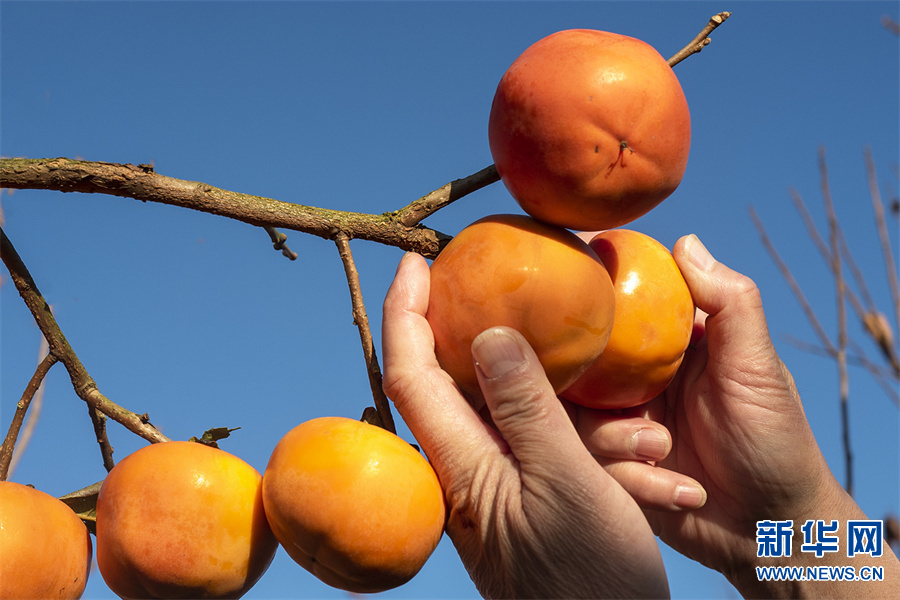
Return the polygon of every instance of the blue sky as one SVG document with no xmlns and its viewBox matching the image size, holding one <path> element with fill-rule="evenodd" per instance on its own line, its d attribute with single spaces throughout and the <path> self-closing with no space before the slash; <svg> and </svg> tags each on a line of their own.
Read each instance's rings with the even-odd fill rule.
<svg viewBox="0 0 900 600">
<path fill-rule="evenodd" d="M 291 202 L 372 213 L 394 210 L 446 183 L 491 164 L 486 125 L 493 92 L 505 68 L 530 44 L 559 29 L 596 28 L 639 37 L 670 57 L 694 36 L 714 13 L 729 9 L 733 14 L 702 53 L 675 67 L 692 111 L 692 152 L 682 186 L 661 205 L 629 226 L 672 246 L 681 235 L 697 233 L 716 257 L 753 278 L 760 287 L 780 353 L 794 374 L 815 434 L 839 480 L 844 480 L 836 370 L 831 361 L 793 347 L 784 336 L 817 341 L 789 289 L 762 246 L 747 212 L 753 205 L 834 340 L 836 328 L 834 285 L 791 203 L 789 189 L 800 192 L 825 232 L 816 153 L 826 147 L 833 198 L 848 240 L 883 311 L 890 305 L 865 175 L 863 148 L 871 146 L 884 199 L 898 194 L 899 39 L 879 23 L 884 14 L 900 21 L 897 2 L 245 2 L 1 2 L 0 7 L 0 155 L 36 158 L 61 156 L 111 162 L 152 163 L 161 174 Z M 321 415 L 358 416 L 371 399 L 340 258 L 330 241 L 286 231 L 299 260 L 291 262 L 272 250 L 265 231 L 224 218 L 117 197 L 20 190 L 0 197 L 5 227 L 86 368 L 109 398 L 152 419 L 170 438 L 184 439 L 215 426 L 242 427 L 222 446 L 262 471 L 277 440 L 296 424 Z M 36 431 L 12 479 L 59 496 L 101 479 L 104 471 L 86 412 L 60 364 L 51 371 Z M 864 371 L 851 369 L 850 413 L 857 499 L 872 519 L 900 511 L 898 410 Z M 4 271 L 0 295 L 0 429 L 5 433 L 12 411 L 37 362 L 41 336 Z M 420 575 L 385 598 L 470 598 L 476 593 L 446 537 Z M 380 305 L 402 251 L 358 240 L 352 244 L 373 329 L 380 329 Z M 248 598 L 343 598 L 348 594 L 322 585 L 281 552 Z M 485 214 L 520 211 L 501 184 L 491 185 L 434 215 L 425 224 L 451 234 Z M 663 548 L 673 595 L 679 598 L 737 597 L 724 578 Z M 109 435 L 119 460 L 145 443 L 111 422 Z M 89 581 L 86 598 L 112 598 L 96 570 Z M 871 358 L 878 354 L 853 322 L 850 333 Z M 896 245 L 897 220 L 889 222 Z"/>
</svg>

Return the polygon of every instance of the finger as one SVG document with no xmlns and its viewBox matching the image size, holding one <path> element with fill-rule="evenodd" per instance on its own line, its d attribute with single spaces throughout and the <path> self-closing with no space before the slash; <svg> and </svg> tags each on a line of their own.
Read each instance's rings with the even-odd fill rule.
<svg viewBox="0 0 900 600">
<path fill-rule="evenodd" d="M 704 338 L 706 329 L 706 320 L 708 316 L 706 312 L 698 308 L 695 311 L 695 315 L 689 347 L 693 348 L 697 346 L 702 339 Z"/>
<path fill-rule="evenodd" d="M 706 369 L 712 379 L 721 382 L 729 381 L 739 385 L 745 401 L 752 401 L 764 406 L 775 406 L 786 402 L 795 406 L 799 404 L 790 376 L 777 354 L 769 334 L 759 290 L 752 280 L 716 261 L 695 235 L 682 237 L 676 244 L 673 255 L 687 282 L 697 307 L 706 313 L 704 338 L 699 341 L 697 347 L 703 350 L 705 342 L 708 349 L 704 352 L 708 357 Z"/>
<path fill-rule="evenodd" d="M 679 473 L 638 461 L 601 461 L 607 471 L 634 499 L 642 508 L 649 509 L 671 511 L 692 510 L 702 507 L 706 502 L 707 494 L 704 488 L 695 480 Z"/>
<path fill-rule="evenodd" d="M 592 462 L 562 404 L 557 397 L 534 351 L 522 335 L 509 327 L 494 327 L 483 332 L 473 340 L 472 351 L 480 386 L 495 426 L 508 443 L 511 451 L 522 466 L 523 470 L 553 468 L 577 458 Z"/>
<path fill-rule="evenodd" d="M 679 239 L 673 250 L 673 255 L 687 283 L 696 306 L 707 315 L 703 320 L 706 336 L 715 336 L 709 343 L 720 351 L 737 352 L 746 357 L 762 352 L 768 353 L 772 348 L 759 290 L 751 279 L 716 261 L 697 237 L 692 234 Z"/>
<path fill-rule="evenodd" d="M 469 464 L 485 451 L 486 444 L 496 437 L 462 397 L 449 375 L 440 368 L 434 353 L 434 338 L 426 317 L 430 286 L 430 272 L 426 261 L 417 254 L 407 253 L 400 262 L 394 279 L 386 295 L 383 307 L 382 337 L 384 370 L 383 383 L 385 392 L 440 476 L 444 473 L 466 471 L 455 467 Z"/>
<path fill-rule="evenodd" d="M 607 458 L 648 461 L 656 461 L 664 459 L 672 448 L 672 440 L 667 429 L 660 424 L 641 417 L 626 418 L 611 416 L 602 411 L 583 410 L 578 413 L 576 427 L 588 451 Z"/>
</svg>

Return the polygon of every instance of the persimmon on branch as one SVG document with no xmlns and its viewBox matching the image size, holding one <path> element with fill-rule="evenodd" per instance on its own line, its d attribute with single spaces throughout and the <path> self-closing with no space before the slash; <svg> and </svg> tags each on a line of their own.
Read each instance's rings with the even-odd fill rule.
<svg viewBox="0 0 900 600">
<path fill-rule="evenodd" d="M 424 219 L 459 199 L 500 180 L 497 169 L 491 165 L 471 175 L 452 181 L 396 210 L 379 214 L 371 214 L 327 209 L 226 190 L 204 183 L 173 178 L 157 173 L 152 165 L 138 165 L 76 160 L 57 158 L 0 158 L 0 187 L 12 189 L 39 189 L 63 192 L 98 193 L 172 205 L 226 217 L 264 228 L 275 248 L 292 260 L 298 257 L 286 244 L 287 236 L 278 229 L 292 230 L 334 241 L 342 259 L 350 290 L 354 322 L 358 326 L 371 387 L 375 401 L 375 409 L 366 411 L 364 418 L 394 432 L 389 403 L 381 388 L 381 374 L 349 244 L 351 239 L 363 239 L 419 253 L 428 258 L 435 258 L 451 237 L 421 224 Z M 2 256 L 20 293 L 50 345 L 49 358 L 43 362 L 29 384 L 0 453 L 0 479 L 5 479 L 6 471 L 3 467 L 7 452 L 11 455 L 17 433 L 28 404 L 25 398 L 40 383 L 54 362 L 62 362 L 68 371 L 76 393 L 87 403 L 107 470 L 112 468 L 112 449 L 105 434 L 105 418 L 109 417 L 150 442 L 164 441 L 168 439 L 151 424 L 147 415 L 138 415 L 114 403 L 101 393 L 67 341 L 30 275 L 7 237 L 2 233 Z M 731 16 L 727 11 L 713 16 L 695 38 L 667 61 L 672 67 L 710 44 L 709 34 Z"/>
</svg>

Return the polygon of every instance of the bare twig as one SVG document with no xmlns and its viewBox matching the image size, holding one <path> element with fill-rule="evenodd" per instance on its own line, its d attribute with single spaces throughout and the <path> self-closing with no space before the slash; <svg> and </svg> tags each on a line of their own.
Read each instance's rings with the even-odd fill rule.
<svg viewBox="0 0 900 600">
<path fill-rule="evenodd" d="M 830 270 L 833 260 L 830 248 L 824 241 L 819 233 L 814 221 L 801 196 L 796 190 L 791 189 L 790 193 L 796 208 L 800 214 L 807 228 L 810 237 L 819 251 Z M 863 306 L 859 299 L 851 289 L 847 288 L 845 291 L 848 299 L 856 312 L 861 322 L 864 321 L 867 311 Z M 860 276 L 857 281 L 862 288 L 867 290 L 864 282 Z M 845 256 L 849 256 L 849 250 L 844 242 L 842 249 L 846 250 Z M 870 298 L 867 293 L 865 297 Z M 855 265 L 854 261 L 851 265 Z M 843 241 L 842 233 L 841 237 Z"/>
<path fill-rule="evenodd" d="M 104 466 L 108 473 L 116 465 L 113 456 L 113 448 L 108 439 L 106 424 L 107 417 L 92 406 L 88 406 L 88 411 L 94 428 L 96 440 L 99 445 Z"/>
<path fill-rule="evenodd" d="M 865 369 L 882 389 L 894 405 L 900 408 L 900 392 L 894 382 L 895 378 L 892 372 L 881 365 L 869 359 L 861 350 L 857 349 L 856 353 L 847 353 L 847 359 L 848 365 L 858 366 Z M 783 335 L 782 338 L 789 344 L 802 351 L 836 360 L 837 354 L 835 349 L 830 350 L 818 345 L 804 341 L 789 335 Z"/>
<path fill-rule="evenodd" d="M 849 495 L 853 497 L 853 468 L 849 421 L 849 375 L 847 371 L 847 360 L 846 356 L 847 340 L 845 289 L 840 248 L 840 232 L 838 222 L 831 195 L 824 147 L 819 150 L 819 163 L 822 193 L 829 224 L 829 233 L 832 262 L 832 269 L 835 281 L 838 318 L 838 340 L 836 361 L 838 366 L 842 434 L 846 471 L 846 490 Z"/>
<path fill-rule="evenodd" d="M 811 306 L 791 272 L 788 266 L 780 256 L 771 241 L 755 210 L 751 205 L 749 212 L 763 244 L 797 299 L 807 319 L 814 330 L 822 345 L 830 352 L 836 352 L 834 345 L 830 340 Z"/>
<path fill-rule="evenodd" d="M 731 12 L 721 12 L 711 17 L 707 24 L 693 40 L 668 60 L 669 67 L 673 67 L 688 57 L 701 51 L 704 47 L 710 43 L 709 35 L 728 18 L 731 16 Z"/>
<path fill-rule="evenodd" d="M 357 270 L 351 253 L 348 236 L 344 232 L 339 232 L 333 237 L 342 260 L 350 289 L 354 322 L 358 328 L 364 354 L 370 385 L 381 426 L 391 432 L 396 434 L 396 430 L 390 408 L 390 403 L 382 388 L 382 375 L 378 361 L 363 299 Z"/>
<path fill-rule="evenodd" d="M 102 394 L 69 344 L 26 267 L 2 228 L 0 228 L 0 254 L 20 295 L 32 314 L 39 328 L 48 342 L 50 354 L 64 364 L 68 372 L 75 392 L 81 398 L 90 406 L 105 414 L 134 433 L 153 443 L 170 440 L 160 432 L 146 419 L 114 403 Z"/>
<path fill-rule="evenodd" d="M 414 227 L 431 214 L 460 198 L 486 186 L 496 182 L 500 179 L 496 168 L 493 164 L 468 177 L 453 181 L 411 203 L 402 209 L 394 213 L 395 220 L 407 227 Z"/>
<path fill-rule="evenodd" d="M 298 255 L 289 248 L 286 244 L 287 236 L 273 227 L 266 226 L 264 228 L 269 235 L 275 250 L 280 250 L 285 257 L 292 261 L 297 259 Z"/>
<path fill-rule="evenodd" d="M 420 253 L 427 257 L 434 257 L 449 240 L 449 236 L 420 225 L 408 226 L 402 223 L 391 212 L 379 215 L 324 209 L 219 189 L 204 183 L 182 180 L 161 175 L 153 170 L 129 164 L 81 161 L 64 158 L 48 159 L 20 159 L 0 158 L 0 186 L 17 189 L 46 189 L 66 192 L 99 193 L 173 205 L 222 216 L 259 226 L 294 230 L 332 240 L 335 231 L 343 231 L 355 239 L 364 239 Z"/>
<path fill-rule="evenodd" d="M 875 214 L 876 226 L 878 232 L 895 310 L 896 322 L 900 327 L 900 286 L 889 233 L 887 228 L 883 204 L 881 198 L 875 167 L 870 148 L 866 147 L 864 151 L 869 188 Z"/>
<path fill-rule="evenodd" d="M 842 229 L 838 223 L 840 250 L 865 302 L 865 306 L 851 288 L 845 286 L 845 294 L 864 329 L 877 344 L 895 372 L 896 376 L 900 376 L 900 361 L 894 345 L 893 329 L 884 316 L 877 308 L 871 295 L 862 272 L 851 253 Z M 813 219 L 799 193 L 794 189 L 790 190 L 794 204 L 806 225 L 809 235 L 828 266 L 832 268 L 833 260 L 831 250 L 821 237 Z"/>
<path fill-rule="evenodd" d="M 0 448 L 0 481 L 6 481 L 14 469 L 13 457 L 17 442 L 19 433 L 30 405 L 38 392 L 42 387 L 43 382 L 50 369 L 57 361 L 56 357 L 46 353 L 37 368 L 18 403 L 6 436 Z M 21 456 L 22 447 L 20 447 L 17 456 Z"/>
</svg>

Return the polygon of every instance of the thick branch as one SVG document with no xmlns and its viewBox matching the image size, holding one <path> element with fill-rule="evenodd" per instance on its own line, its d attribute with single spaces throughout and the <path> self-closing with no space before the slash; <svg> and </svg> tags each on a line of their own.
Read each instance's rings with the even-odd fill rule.
<svg viewBox="0 0 900 600">
<path fill-rule="evenodd" d="M 45 159 L 0 158 L 0 186 L 17 189 L 44 189 L 65 192 L 99 193 L 173 205 L 227 217 L 255 225 L 299 231 L 332 240 L 336 231 L 344 231 L 352 238 L 364 239 L 421 253 L 427 257 L 435 257 L 449 237 L 427 227 L 405 225 L 391 213 L 376 215 L 311 207 L 217 188 L 204 183 L 182 180 L 157 174 L 151 166 L 73 160 L 65 158 Z"/>
<path fill-rule="evenodd" d="M 47 303 L 40 293 L 33 279 L 4 231 L 0 227 L 0 256 L 10 272 L 12 280 L 48 343 L 50 354 L 64 364 L 70 376 L 76 394 L 90 406 L 100 411 L 138 435 L 152 442 L 168 441 L 169 440 L 144 418 L 112 402 L 101 393 L 70 345 L 58 325 Z"/>
</svg>

